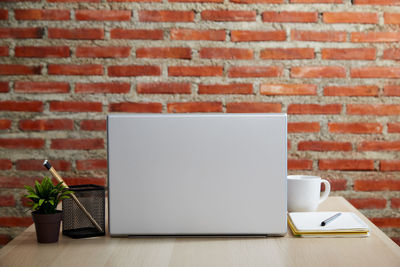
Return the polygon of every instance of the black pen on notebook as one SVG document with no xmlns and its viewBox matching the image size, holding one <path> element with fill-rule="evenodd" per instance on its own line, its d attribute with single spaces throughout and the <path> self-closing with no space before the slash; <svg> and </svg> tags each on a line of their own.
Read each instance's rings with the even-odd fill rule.
<svg viewBox="0 0 400 267">
<path fill-rule="evenodd" d="M 331 222 L 337 218 L 342 214 L 340 213 L 338 213 L 328 218 L 321 222 L 321 226 L 324 226 Z"/>
</svg>

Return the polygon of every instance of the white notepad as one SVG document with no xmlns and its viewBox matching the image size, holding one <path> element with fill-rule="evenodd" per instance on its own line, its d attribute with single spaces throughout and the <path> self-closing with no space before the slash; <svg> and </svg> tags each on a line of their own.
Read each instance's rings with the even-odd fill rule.
<svg viewBox="0 0 400 267">
<path fill-rule="evenodd" d="M 369 226 L 364 222 L 355 214 L 351 212 L 341 212 L 341 215 L 331 222 L 324 226 L 321 226 L 321 222 L 338 213 L 339 212 L 293 212 L 289 214 L 289 225 L 295 235 L 307 236 L 311 237 L 316 236 L 320 237 L 325 235 L 330 237 L 337 236 L 369 236 Z"/>
</svg>

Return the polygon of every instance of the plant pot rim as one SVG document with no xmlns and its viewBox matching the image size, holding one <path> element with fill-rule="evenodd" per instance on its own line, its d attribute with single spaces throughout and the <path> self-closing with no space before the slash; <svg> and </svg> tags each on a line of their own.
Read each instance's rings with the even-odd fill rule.
<svg viewBox="0 0 400 267">
<path fill-rule="evenodd" d="M 56 210 L 56 212 L 54 213 L 47 213 L 49 214 L 44 213 L 40 213 L 37 211 L 32 211 L 32 214 L 39 215 L 52 215 L 62 213 L 62 211 L 60 210 Z"/>
</svg>

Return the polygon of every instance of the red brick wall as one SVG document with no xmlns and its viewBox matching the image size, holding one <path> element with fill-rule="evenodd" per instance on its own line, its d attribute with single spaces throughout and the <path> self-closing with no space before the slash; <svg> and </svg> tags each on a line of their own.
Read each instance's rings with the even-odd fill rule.
<svg viewBox="0 0 400 267">
<path fill-rule="evenodd" d="M 289 114 L 289 134 L 288 167 L 291 174 L 315 174 L 331 180 L 335 195 L 343 195 L 395 240 L 400 241 L 400 0 L 46 0 L 0 0 L 0 244 L 5 244 L 31 223 L 24 199 L 22 186 L 48 174 L 40 164 L 47 157 L 69 184 L 86 183 L 104 184 L 106 175 L 106 114 L 113 112 L 285 112 Z"/>
</svg>

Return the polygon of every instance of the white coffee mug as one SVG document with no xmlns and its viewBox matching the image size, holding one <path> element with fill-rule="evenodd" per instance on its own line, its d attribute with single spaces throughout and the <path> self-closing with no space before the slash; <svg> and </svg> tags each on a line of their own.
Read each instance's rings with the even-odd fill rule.
<svg viewBox="0 0 400 267">
<path fill-rule="evenodd" d="M 326 200 L 330 192 L 330 184 L 328 181 L 317 176 L 299 175 L 289 175 L 287 180 L 288 196 L 288 212 L 296 212 L 315 211 L 320 203 Z M 321 194 L 321 183 L 325 184 L 325 191 Z"/>
</svg>

